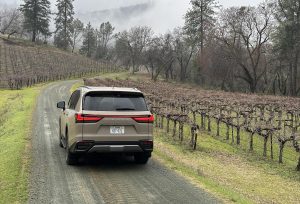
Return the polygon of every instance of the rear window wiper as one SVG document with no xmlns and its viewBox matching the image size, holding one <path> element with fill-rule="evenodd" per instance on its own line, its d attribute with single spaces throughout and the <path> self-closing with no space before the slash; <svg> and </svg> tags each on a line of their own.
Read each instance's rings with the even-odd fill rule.
<svg viewBox="0 0 300 204">
<path fill-rule="evenodd" d="M 118 108 L 115 110 L 120 111 L 133 111 L 137 109 L 129 108 Z"/>
</svg>

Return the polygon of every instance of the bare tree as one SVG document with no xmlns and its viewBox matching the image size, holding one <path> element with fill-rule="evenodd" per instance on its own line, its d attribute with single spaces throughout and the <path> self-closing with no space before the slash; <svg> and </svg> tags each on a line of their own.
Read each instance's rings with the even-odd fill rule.
<svg viewBox="0 0 300 204">
<path fill-rule="evenodd" d="M 265 74 L 267 70 L 267 65 L 265 57 L 265 54 L 270 37 L 274 27 L 272 15 L 273 11 L 273 4 L 262 4 L 257 7 L 242 7 L 240 8 L 234 7 L 224 10 L 221 15 L 219 21 L 219 26 L 217 36 L 221 43 L 227 47 L 228 54 L 234 59 L 241 69 L 242 70 L 235 75 L 247 83 L 251 92 L 256 92 L 258 84 Z"/>
<path fill-rule="evenodd" d="M 174 38 L 175 38 L 173 43 L 174 45 L 174 49 L 175 55 L 180 67 L 180 81 L 185 81 L 187 77 L 187 70 L 194 52 L 195 52 L 195 48 L 196 46 L 193 41 L 191 42 L 187 36 L 185 34 L 181 28 L 179 28 L 174 30 Z"/>
<path fill-rule="evenodd" d="M 72 48 L 72 53 L 73 53 L 76 46 L 79 41 L 81 40 L 83 31 L 84 31 L 84 25 L 79 19 L 75 19 L 72 23 L 71 28 L 71 32 L 72 44 L 71 42 Z"/>
<path fill-rule="evenodd" d="M 18 9 L 8 9 L 3 11 L 2 11 L 0 15 L 0 33 L 4 35 L 8 35 L 8 38 L 10 38 L 10 36 L 17 33 L 21 34 L 23 30 L 23 17 L 21 13 Z"/>
<path fill-rule="evenodd" d="M 128 31 L 124 31 L 116 36 L 120 44 L 122 44 L 124 49 L 124 54 L 129 56 L 131 63 L 132 72 L 133 74 L 138 71 L 138 69 L 141 63 L 142 55 L 142 54 L 151 41 L 151 37 L 153 33 L 151 29 L 152 28 L 139 26 L 138 27 L 134 27 L 132 28 Z"/>
<path fill-rule="evenodd" d="M 148 70 L 151 74 L 152 80 L 156 81 L 158 77 L 162 72 L 166 73 L 166 75 L 170 72 L 175 59 L 173 45 L 172 46 L 173 40 L 173 36 L 170 34 L 166 34 L 159 37 L 157 37 L 153 38 L 149 46 L 144 55 L 145 65 Z"/>
<path fill-rule="evenodd" d="M 102 58 L 106 57 L 106 56 L 108 52 L 108 43 L 112 40 L 113 36 L 113 33 L 115 29 L 111 24 L 110 22 L 106 22 L 101 24 L 99 30 L 96 30 L 97 43 L 96 58 Z"/>
</svg>

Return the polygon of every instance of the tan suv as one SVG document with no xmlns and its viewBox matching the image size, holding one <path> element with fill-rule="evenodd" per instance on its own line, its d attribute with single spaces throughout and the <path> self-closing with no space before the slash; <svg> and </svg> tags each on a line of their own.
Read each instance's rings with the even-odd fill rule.
<svg viewBox="0 0 300 204">
<path fill-rule="evenodd" d="M 142 92 L 136 89 L 128 88 L 102 87 L 89 87 L 85 86 L 79 88 L 73 92 L 67 105 L 62 101 L 57 104 L 57 108 L 63 109 L 59 121 L 59 128 L 60 132 L 59 136 L 60 146 L 66 148 L 66 164 L 73 165 L 77 163 L 79 156 L 90 153 L 109 153 L 116 152 L 129 154 L 133 155 L 136 163 L 141 164 L 146 164 L 153 150 L 153 125 L 154 117 L 148 109 Z"/>
</svg>

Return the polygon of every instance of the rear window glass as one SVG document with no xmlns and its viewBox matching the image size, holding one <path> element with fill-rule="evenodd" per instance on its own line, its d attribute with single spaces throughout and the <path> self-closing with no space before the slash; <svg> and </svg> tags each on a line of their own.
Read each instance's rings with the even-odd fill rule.
<svg viewBox="0 0 300 204">
<path fill-rule="evenodd" d="M 83 108 L 84 110 L 95 111 L 148 111 L 147 107 L 143 94 L 139 93 L 119 92 L 92 92 L 87 94 L 84 98 L 83 104 Z"/>
</svg>

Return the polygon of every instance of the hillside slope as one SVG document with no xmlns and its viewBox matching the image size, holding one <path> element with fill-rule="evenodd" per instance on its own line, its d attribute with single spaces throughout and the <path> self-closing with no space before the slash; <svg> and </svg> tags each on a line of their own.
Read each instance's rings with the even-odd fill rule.
<svg viewBox="0 0 300 204">
<path fill-rule="evenodd" d="M 33 44 L 25 41 L 15 40 L 9 40 L 0 37 L 0 87 L 3 88 L 19 89 L 25 86 L 30 86 L 34 84 L 49 81 L 65 79 L 73 77 L 81 77 L 87 74 L 94 73 L 116 71 L 117 67 L 104 62 L 100 62 L 92 60 L 83 56 L 59 50 L 50 46 Z"/>
</svg>

